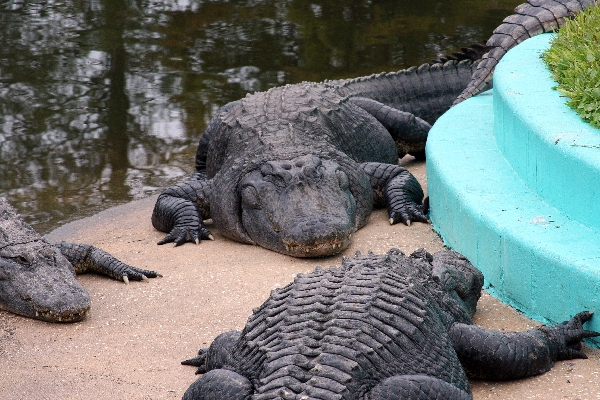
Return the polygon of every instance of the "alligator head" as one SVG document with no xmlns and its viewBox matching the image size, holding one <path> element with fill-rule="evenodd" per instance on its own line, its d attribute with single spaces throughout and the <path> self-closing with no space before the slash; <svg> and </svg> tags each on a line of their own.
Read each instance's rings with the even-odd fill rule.
<svg viewBox="0 0 600 400">
<path fill-rule="evenodd" d="M 439 284 L 446 295 L 443 300 L 445 311 L 449 312 L 457 322 L 470 323 L 475 312 L 477 303 L 481 295 L 481 291 L 484 283 L 484 278 L 482 273 L 476 268 L 463 256 L 458 253 L 451 251 L 440 251 L 433 255 L 432 270 L 432 279 Z"/>
<path fill-rule="evenodd" d="M 349 246 L 351 235 L 356 231 L 357 213 L 357 206 L 350 187 L 351 183 L 349 177 L 337 162 L 310 154 L 287 160 L 269 161 L 264 163 L 258 168 L 246 174 L 239 183 L 240 196 L 241 218 L 244 229 L 253 242 L 263 247 L 285 254 L 297 257 L 311 257 L 337 254 Z"/>
<path fill-rule="evenodd" d="M 90 308 L 91 302 L 88 292 L 77 282 L 74 268 L 56 247 L 49 244 L 26 223 L 6 201 L 0 199 L 0 309 L 33 318 L 51 322 L 72 322 L 83 320 Z"/>
</svg>

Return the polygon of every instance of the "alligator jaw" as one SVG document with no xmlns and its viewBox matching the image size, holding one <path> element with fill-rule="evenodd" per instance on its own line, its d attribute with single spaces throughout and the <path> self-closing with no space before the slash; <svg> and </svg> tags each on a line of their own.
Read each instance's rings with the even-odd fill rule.
<svg viewBox="0 0 600 400">
<path fill-rule="evenodd" d="M 60 313 L 56 313 L 55 311 L 46 309 L 44 310 L 40 309 L 36 309 L 34 318 L 38 319 L 43 321 L 56 323 L 57 322 L 69 323 L 82 321 L 87 315 L 89 311 L 89 307 L 84 309 L 78 310 L 72 310 Z"/>
<path fill-rule="evenodd" d="M 336 238 L 335 240 L 321 242 L 310 245 L 306 244 L 290 243 L 284 243 L 285 251 L 278 249 L 275 250 L 284 254 L 296 257 L 304 258 L 313 257 L 323 257 L 338 254 L 347 248 L 351 241 L 352 234 L 349 234 L 340 240 Z"/>
</svg>

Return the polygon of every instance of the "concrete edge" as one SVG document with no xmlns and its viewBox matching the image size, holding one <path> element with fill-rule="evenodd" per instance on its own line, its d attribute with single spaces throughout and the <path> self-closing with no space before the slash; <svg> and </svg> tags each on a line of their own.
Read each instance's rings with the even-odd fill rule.
<svg viewBox="0 0 600 400">
<path fill-rule="evenodd" d="M 545 34 L 527 40 L 507 53 L 496 69 L 494 76 L 494 131 L 499 149 L 522 180 L 538 195 L 573 218 L 600 231 L 600 187 L 596 183 L 600 177 L 600 131 L 582 120 L 577 113 L 565 105 L 567 99 L 551 87 L 557 85 L 540 56 L 543 51 L 549 47 L 554 34 Z"/>
<path fill-rule="evenodd" d="M 582 310 L 596 310 L 600 301 L 600 234 L 573 220 L 542 200 L 526 186 L 503 157 L 496 144 L 492 129 L 493 114 L 492 95 L 488 92 L 455 106 L 441 117 L 431 130 L 427 145 L 427 170 L 432 222 L 447 246 L 463 254 L 483 272 L 492 294 L 523 312 L 531 318 L 547 323 L 563 322 Z M 592 319 L 588 329 L 600 330 L 600 319 Z"/>
</svg>

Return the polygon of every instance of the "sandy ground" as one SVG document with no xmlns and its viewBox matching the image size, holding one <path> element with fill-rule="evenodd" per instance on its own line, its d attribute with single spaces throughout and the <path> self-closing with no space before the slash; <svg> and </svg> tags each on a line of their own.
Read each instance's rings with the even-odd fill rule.
<svg viewBox="0 0 600 400">
<path fill-rule="evenodd" d="M 281 255 L 258 247 L 236 243 L 223 238 L 218 230 L 211 229 L 216 240 L 177 247 L 155 245 L 164 235 L 151 227 L 150 218 L 154 197 L 117 207 L 60 228 L 48 235 L 49 241 L 69 240 L 96 245 L 132 265 L 161 272 L 162 278 L 127 285 L 94 275 L 81 275 L 79 279 L 92 296 L 92 312 L 85 321 L 73 324 L 49 324 L 0 311 L 0 399 L 178 399 L 195 379 L 194 368 L 180 365 L 180 361 L 194 355 L 200 347 L 205 347 L 222 331 L 242 328 L 253 307 L 260 306 L 271 290 L 289 283 L 297 273 L 311 271 L 318 265 L 327 266 L 339 264 L 341 256 L 322 259 L 303 260 Z M 551 372 L 533 378 L 503 383 L 491 382 L 473 382 L 474 399 L 600 399 L 600 382 L 598 378 L 600 351 L 586 348 L 589 359 L 558 362 Z M 394 246 L 408 253 L 422 246 L 433 252 L 442 248 L 442 243 L 427 224 L 400 225 L 390 226 L 384 211 L 375 211 L 367 226 L 355 235 L 352 245 L 344 254 L 350 256 L 357 251 L 384 252 Z M 474 323 L 491 329 L 508 330 L 524 330 L 539 325 L 488 295 L 483 295 Z M 409 161 L 405 162 L 422 183 L 426 183 L 424 163 Z"/>
</svg>

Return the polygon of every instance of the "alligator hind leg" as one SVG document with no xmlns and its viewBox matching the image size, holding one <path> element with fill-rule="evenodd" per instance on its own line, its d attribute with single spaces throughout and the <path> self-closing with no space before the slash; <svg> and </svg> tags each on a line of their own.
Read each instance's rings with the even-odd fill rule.
<svg viewBox="0 0 600 400">
<path fill-rule="evenodd" d="M 245 377 L 235 372 L 224 369 L 216 369 L 206 373 L 192 384 L 185 392 L 182 400 L 245 400 L 249 399 L 253 391 L 251 382 Z"/>
<path fill-rule="evenodd" d="M 349 99 L 349 101 L 366 111 L 378 120 L 388 131 L 394 140 L 399 154 L 400 158 L 408 153 L 419 159 L 425 159 L 424 155 L 425 145 L 431 125 L 424 120 L 411 113 L 399 110 L 371 99 L 359 97 Z"/>
<path fill-rule="evenodd" d="M 374 195 L 375 205 L 380 206 L 384 204 L 387 207 L 390 223 L 393 224 L 400 222 L 410 225 L 412 221 L 424 222 L 428 222 L 427 212 L 428 212 L 427 199 L 423 202 L 424 195 L 421 186 L 414 176 L 406 169 L 398 165 L 373 162 L 360 164 L 369 178 Z"/>
<path fill-rule="evenodd" d="M 365 400 L 397 400 L 408 399 L 431 400 L 472 400 L 472 396 L 468 392 L 440 379 L 429 376 L 421 375 L 401 375 L 388 378 L 378 384 L 365 395 Z"/>
</svg>

